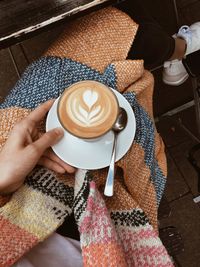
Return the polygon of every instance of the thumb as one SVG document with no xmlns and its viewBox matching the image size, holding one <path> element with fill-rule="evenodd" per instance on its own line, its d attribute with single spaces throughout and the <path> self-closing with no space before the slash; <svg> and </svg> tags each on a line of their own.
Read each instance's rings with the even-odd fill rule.
<svg viewBox="0 0 200 267">
<path fill-rule="evenodd" d="M 63 137 L 64 133 L 63 129 L 61 128 L 57 128 L 53 129 L 43 135 L 36 141 L 32 144 L 40 154 L 43 154 L 44 151 L 51 146 L 55 144 Z"/>
</svg>

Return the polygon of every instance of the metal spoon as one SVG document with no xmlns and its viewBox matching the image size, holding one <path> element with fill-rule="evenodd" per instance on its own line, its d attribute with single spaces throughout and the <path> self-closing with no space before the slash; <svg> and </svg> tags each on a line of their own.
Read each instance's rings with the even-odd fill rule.
<svg viewBox="0 0 200 267">
<path fill-rule="evenodd" d="M 116 121 L 112 128 L 112 129 L 114 133 L 114 138 L 112 154 L 111 160 L 105 186 L 104 193 L 105 196 L 113 196 L 114 175 L 114 170 L 116 154 L 116 142 L 118 133 L 120 132 L 126 127 L 128 118 L 127 119 L 127 114 L 126 110 L 120 107 L 118 116 Z"/>
</svg>

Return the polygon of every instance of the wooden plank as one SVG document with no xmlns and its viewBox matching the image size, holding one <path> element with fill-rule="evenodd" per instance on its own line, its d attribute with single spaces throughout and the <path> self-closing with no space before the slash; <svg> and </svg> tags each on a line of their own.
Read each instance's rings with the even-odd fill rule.
<svg viewBox="0 0 200 267">
<path fill-rule="evenodd" d="M 22 45 L 18 44 L 17 45 L 10 47 L 10 50 L 12 54 L 14 62 L 15 62 L 16 66 L 19 76 L 21 76 L 28 65 L 29 63 L 21 48 L 21 46 Z"/>
<path fill-rule="evenodd" d="M 169 116 L 160 120 L 156 125 L 158 131 L 162 137 L 165 144 L 167 148 L 177 146 L 182 143 L 188 140 L 188 136 L 186 132 L 181 128 L 179 123 L 178 122 L 178 118 L 175 116 Z"/>
<path fill-rule="evenodd" d="M 4 0 L 0 0 L 0 41 L 1 47 L 5 46 L 9 44 L 20 40 L 24 35 L 28 35 L 34 32 L 49 26 L 64 19 L 70 18 L 75 15 L 91 9 L 94 7 L 99 6 L 104 4 L 108 4 L 115 1 L 107 0 L 76 0 L 78 1 L 70 0 L 42 0 L 38 1 L 32 0 L 9 0 L 11 1 Z"/>
<path fill-rule="evenodd" d="M 33 37 L 22 42 L 21 45 L 22 46 L 27 59 L 29 63 L 30 63 L 37 59 L 42 55 L 45 50 L 47 50 L 51 43 L 58 38 L 58 37 L 61 33 L 67 26 L 67 22 L 63 23 L 62 24 L 62 25 L 55 26 L 53 29 L 43 32 Z"/>
<path fill-rule="evenodd" d="M 190 149 L 197 143 L 191 140 L 188 140 L 188 141 L 178 145 L 178 146 L 169 149 L 170 154 L 177 167 L 184 178 L 185 181 L 189 187 L 194 197 L 198 196 L 199 195 L 198 188 L 198 175 L 194 168 L 190 163 L 187 157 L 190 150 Z"/>
<path fill-rule="evenodd" d="M 18 76 L 12 60 L 8 49 L 6 49 L 0 51 L 0 91 L 0 95 L 2 99 L 6 97 L 10 90 L 14 85 L 18 79 Z"/>
<path fill-rule="evenodd" d="M 189 194 L 177 200 L 170 203 L 172 211 L 170 216 L 165 219 L 160 221 L 160 228 L 169 226 L 173 226 L 177 228 L 181 235 L 184 245 L 184 252 L 182 252 L 178 255 L 176 257 L 181 267 L 198 267 L 200 260 L 200 240 L 199 236 L 200 228 L 200 211 L 198 205 L 193 202 L 193 195 Z"/>
<path fill-rule="evenodd" d="M 189 188 L 182 175 L 176 165 L 169 152 L 167 152 L 167 162 L 168 170 L 167 181 L 165 191 L 165 196 L 168 201 L 169 202 L 179 198 L 188 193 L 190 189 Z"/>
<path fill-rule="evenodd" d="M 172 109 L 182 105 L 188 102 L 193 99 L 193 94 L 191 81 L 189 78 L 186 82 L 179 86 L 171 86 L 163 83 L 162 78 L 162 68 L 159 69 L 153 72 L 154 78 L 155 78 L 154 97 L 153 101 L 154 107 L 154 114 L 155 116 L 159 116 L 168 111 Z"/>
<path fill-rule="evenodd" d="M 173 115 L 169 116 L 161 117 L 159 121 L 156 124 L 158 131 L 161 135 L 167 147 L 172 147 L 184 142 L 190 139 L 196 142 L 199 142 L 200 137 L 199 136 L 197 126 L 195 109 L 194 105 L 181 111 Z"/>
</svg>

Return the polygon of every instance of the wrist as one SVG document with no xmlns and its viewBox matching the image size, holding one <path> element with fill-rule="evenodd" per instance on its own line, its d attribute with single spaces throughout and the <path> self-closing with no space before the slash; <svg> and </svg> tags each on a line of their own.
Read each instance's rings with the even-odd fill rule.
<svg viewBox="0 0 200 267">
<path fill-rule="evenodd" d="M 7 195 L 12 193 L 18 189 L 22 184 L 21 180 L 20 183 L 18 180 L 16 181 L 14 173 L 15 172 L 11 170 L 11 166 L 6 164 L 5 163 L 3 167 L 1 163 L 0 165 L 0 174 L 1 172 L 0 179 L 0 195 Z"/>
<path fill-rule="evenodd" d="M 8 185 L 4 185 L 3 183 L 0 183 L 0 194 L 1 196 L 5 196 L 13 193 L 19 189 L 22 185 L 22 183 L 18 184 L 20 183 Z"/>
</svg>

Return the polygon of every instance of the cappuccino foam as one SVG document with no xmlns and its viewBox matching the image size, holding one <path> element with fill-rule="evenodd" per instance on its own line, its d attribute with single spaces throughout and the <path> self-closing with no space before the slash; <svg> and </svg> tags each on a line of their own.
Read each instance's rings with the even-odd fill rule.
<svg viewBox="0 0 200 267">
<path fill-rule="evenodd" d="M 58 116 L 61 123 L 65 129 L 74 135 L 83 138 L 95 138 L 102 135 L 112 128 L 117 116 L 118 112 L 118 103 L 117 99 L 112 90 L 105 86 L 105 85 L 95 81 L 83 81 L 74 84 L 65 90 L 59 101 L 58 108 Z"/>
</svg>

